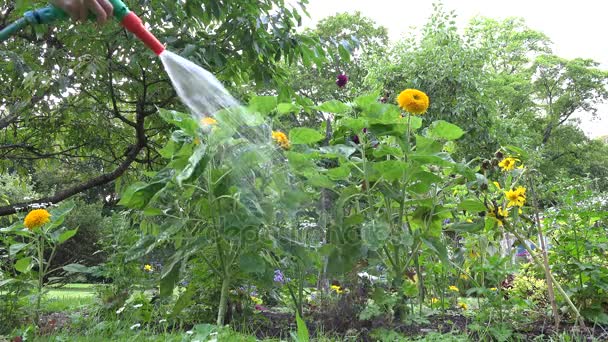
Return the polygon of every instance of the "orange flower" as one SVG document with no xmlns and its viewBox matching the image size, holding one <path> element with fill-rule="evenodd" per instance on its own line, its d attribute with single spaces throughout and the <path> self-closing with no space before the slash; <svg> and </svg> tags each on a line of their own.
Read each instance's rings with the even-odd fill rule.
<svg viewBox="0 0 608 342">
<path fill-rule="evenodd" d="M 51 221 L 50 220 L 51 214 L 47 210 L 43 209 L 35 209 L 27 214 L 24 220 L 24 224 L 28 229 L 32 230 L 38 228 Z"/>
<path fill-rule="evenodd" d="M 400 108 L 410 113 L 419 115 L 424 114 L 427 110 L 429 106 L 429 97 L 423 92 L 419 90 L 413 89 L 407 89 L 402 91 L 397 98 L 397 102 Z"/>
</svg>

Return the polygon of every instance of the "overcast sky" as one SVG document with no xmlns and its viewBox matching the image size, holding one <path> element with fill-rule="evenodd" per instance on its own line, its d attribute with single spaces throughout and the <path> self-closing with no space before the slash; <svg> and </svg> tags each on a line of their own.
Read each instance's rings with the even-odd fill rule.
<svg viewBox="0 0 608 342">
<path fill-rule="evenodd" d="M 602 69 L 608 70 L 608 44 L 605 37 L 608 33 L 608 2 L 600 0 L 579 0 L 571 2 L 540 0 L 511 0 L 507 1 L 485 0 L 443 0 L 444 7 L 448 10 L 455 10 L 459 27 L 463 28 L 473 16 L 478 15 L 499 19 L 515 16 L 524 18 L 528 26 L 544 33 L 552 40 L 554 52 L 561 57 L 570 58 L 580 57 L 593 59 L 601 63 Z M 312 17 L 304 20 L 304 26 L 313 26 L 318 20 L 339 12 L 353 12 L 358 10 L 378 23 L 388 28 L 391 40 L 395 41 L 415 27 L 421 27 L 432 13 L 432 1 L 374 0 L 309 0 L 308 11 Z M 594 121 L 588 120 L 581 126 L 587 134 L 594 137 L 608 135 L 608 103 L 599 107 L 603 119 Z"/>
</svg>

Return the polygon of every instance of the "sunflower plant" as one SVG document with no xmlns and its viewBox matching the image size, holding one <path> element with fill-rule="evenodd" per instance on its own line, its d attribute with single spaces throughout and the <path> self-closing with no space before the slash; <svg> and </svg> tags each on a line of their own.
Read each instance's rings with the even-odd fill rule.
<svg viewBox="0 0 608 342">
<path fill-rule="evenodd" d="M 34 322 L 38 322 L 40 311 L 41 301 L 46 292 L 45 286 L 61 280 L 57 273 L 61 268 L 52 269 L 52 262 L 58 247 L 77 234 L 78 228 L 71 228 L 63 226 L 64 219 L 74 207 L 73 202 L 67 202 L 51 209 L 39 208 L 28 211 L 22 220 L 17 221 L 11 226 L 3 229 L 5 243 L 9 245 L 9 258 L 13 263 L 14 271 L 11 278 L 3 279 L 0 288 L 14 283 L 18 283 L 34 291 L 33 298 L 35 303 L 34 314 Z M 55 274 L 52 281 L 47 277 L 51 274 Z M 34 283 L 36 285 L 32 288 L 28 285 Z M 28 279 L 34 282 L 24 281 Z"/>
<path fill-rule="evenodd" d="M 148 181 L 135 183 L 124 191 L 120 204 L 135 209 L 143 209 L 138 219 L 145 236 L 133 250 L 132 259 L 139 258 L 158 247 L 175 251 L 169 260 L 165 260 L 160 282 L 160 294 L 164 297 L 173 296 L 173 290 L 197 262 L 209 270 L 218 286 L 217 325 L 224 325 L 229 294 L 238 283 L 257 281 L 272 284 L 274 268 L 268 253 L 272 242 L 268 235 L 276 218 L 281 211 L 278 207 L 286 203 L 282 198 L 290 193 L 280 165 L 283 153 L 290 147 L 289 138 L 281 131 L 272 131 L 260 109 L 253 105 L 249 108 L 229 108 L 217 111 L 213 116 L 198 120 L 188 114 L 172 111 L 161 111 L 163 119 L 177 128 L 161 153 L 167 160 L 167 166 L 150 177 Z M 190 283 L 178 304 L 181 309 L 185 307 L 184 303 L 192 299 L 196 284 Z"/>
</svg>

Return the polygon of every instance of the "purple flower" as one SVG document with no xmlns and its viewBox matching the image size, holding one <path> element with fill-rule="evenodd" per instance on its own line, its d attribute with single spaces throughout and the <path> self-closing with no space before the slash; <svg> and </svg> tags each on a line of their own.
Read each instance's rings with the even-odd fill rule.
<svg viewBox="0 0 608 342">
<path fill-rule="evenodd" d="M 274 271 L 274 282 L 281 284 L 285 284 L 286 280 L 283 273 L 282 274 L 281 270 L 278 269 Z"/>
<path fill-rule="evenodd" d="M 352 137 L 352 141 L 356 144 L 360 144 L 360 139 L 358 135 L 356 135 Z"/>
<path fill-rule="evenodd" d="M 347 84 L 349 79 L 347 75 L 343 73 L 337 76 L 336 85 L 341 88 L 343 88 Z"/>
</svg>

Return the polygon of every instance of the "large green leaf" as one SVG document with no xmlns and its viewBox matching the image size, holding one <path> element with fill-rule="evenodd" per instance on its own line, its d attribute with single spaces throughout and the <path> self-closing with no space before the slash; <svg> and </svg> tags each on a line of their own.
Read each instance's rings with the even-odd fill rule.
<svg viewBox="0 0 608 342">
<path fill-rule="evenodd" d="M 297 331 L 297 342 L 309 342 L 310 338 L 309 337 L 309 332 L 305 322 L 304 321 L 300 316 L 299 314 L 296 315 Z"/>
<path fill-rule="evenodd" d="M 465 200 L 458 204 L 457 209 L 459 210 L 463 210 L 471 212 L 482 212 L 486 211 L 486 207 L 484 203 L 477 199 L 465 199 Z"/>
<path fill-rule="evenodd" d="M 441 242 L 439 238 L 427 236 L 428 237 L 422 237 L 421 240 L 428 248 L 434 252 L 445 265 L 449 264 L 448 254 L 446 245 Z"/>
<path fill-rule="evenodd" d="M 336 168 L 328 169 L 327 174 L 331 180 L 345 180 L 349 177 L 351 172 L 350 168 L 346 165 L 342 165 L 342 166 Z"/>
<path fill-rule="evenodd" d="M 361 238 L 366 244 L 369 249 L 375 251 L 383 247 L 385 243 L 388 239 L 390 234 L 390 228 L 387 223 L 377 220 L 373 220 L 362 225 L 361 230 Z"/>
<path fill-rule="evenodd" d="M 165 121 L 178 127 L 190 136 L 194 137 L 200 129 L 199 123 L 189 114 L 176 111 L 172 110 L 159 109 L 159 114 Z"/>
<path fill-rule="evenodd" d="M 9 246 L 9 256 L 13 257 L 22 250 L 30 244 L 26 243 L 15 243 Z"/>
<path fill-rule="evenodd" d="M 25 273 L 29 271 L 30 270 L 32 266 L 31 261 L 32 263 L 32 257 L 25 257 L 16 261 L 15 266 L 14 266 L 17 271 L 21 273 Z"/>
<path fill-rule="evenodd" d="M 63 231 L 57 238 L 57 240 L 56 240 L 58 244 L 62 244 L 77 234 L 78 228 L 75 229 Z"/>
<path fill-rule="evenodd" d="M 313 144 L 324 139 L 325 139 L 325 135 L 313 129 L 304 127 L 296 128 L 289 131 L 289 139 L 292 144 Z"/>
<path fill-rule="evenodd" d="M 133 184 L 126 189 L 122 195 L 120 200 L 118 204 L 129 208 L 138 209 L 143 209 L 157 193 L 165 187 L 166 182 L 162 181 L 158 181 L 149 184 L 142 182 L 137 182 Z"/>
<path fill-rule="evenodd" d="M 407 164 L 404 162 L 396 160 L 390 160 L 386 161 L 373 163 L 374 169 L 381 173 L 382 178 L 391 181 L 395 180 L 400 179 L 404 176 L 407 170 Z"/>
<path fill-rule="evenodd" d="M 263 274 L 266 269 L 266 263 L 264 259 L 257 254 L 251 253 L 247 253 L 240 256 L 240 269 L 244 272 L 250 274 Z"/>
<path fill-rule="evenodd" d="M 346 113 L 352 109 L 347 105 L 342 102 L 336 100 L 332 100 L 327 102 L 326 102 L 316 107 L 316 109 L 320 110 L 320 111 L 332 113 L 337 114 L 342 114 Z"/>
<path fill-rule="evenodd" d="M 264 115 L 268 115 L 277 108 L 277 96 L 255 96 L 251 98 L 249 105 L 252 111 L 256 111 Z"/>
<path fill-rule="evenodd" d="M 178 254 L 174 255 L 173 260 L 163 271 L 160 281 L 160 293 L 161 297 L 168 297 L 173 294 L 173 290 L 177 282 L 180 273 L 181 263 L 181 258 L 182 254 L 178 252 Z"/>
<path fill-rule="evenodd" d="M 209 160 L 209 159 L 206 153 L 206 146 L 201 144 L 196 147 L 193 153 L 188 160 L 188 162 L 183 170 L 176 176 L 177 183 L 181 186 L 183 182 L 184 182 L 198 178 L 204 170 Z"/>
<path fill-rule="evenodd" d="M 439 120 L 432 123 L 429 128 L 428 134 L 432 137 L 447 140 L 454 140 L 458 139 L 463 136 L 465 132 L 459 127 L 455 125 L 442 120 Z"/>
</svg>

